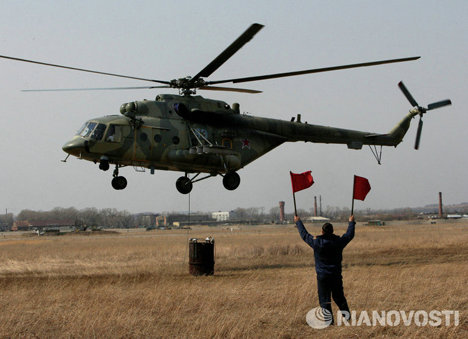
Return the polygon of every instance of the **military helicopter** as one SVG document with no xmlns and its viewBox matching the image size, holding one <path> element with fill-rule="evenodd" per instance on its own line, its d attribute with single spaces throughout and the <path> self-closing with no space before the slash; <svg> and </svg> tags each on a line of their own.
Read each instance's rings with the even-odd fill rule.
<svg viewBox="0 0 468 339">
<path fill-rule="evenodd" d="M 176 182 L 176 188 L 182 195 L 191 192 L 194 183 L 221 174 L 225 189 L 234 190 L 240 185 L 239 170 L 283 143 L 299 141 L 322 143 L 345 144 L 351 149 L 359 149 L 368 144 L 380 164 L 382 146 L 398 146 L 409 128 L 412 117 L 420 115 L 415 147 L 419 147 L 422 128 L 422 117 L 427 111 L 452 104 L 449 99 L 429 104 L 427 108 L 420 107 L 401 81 L 398 85 L 413 107 L 405 117 L 387 134 L 372 133 L 303 123 L 299 114 L 288 121 L 258 117 L 241 114 L 238 102 L 231 106 L 222 101 L 209 99 L 195 95 L 197 90 L 230 91 L 255 94 L 262 92 L 251 89 L 214 86 L 223 83 L 240 83 L 323 72 L 416 60 L 420 56 L 361 63 L 298 71 L 212 81 L 205 80 L 249 41 L 262 29 L 263 25 L 254 23 L 209 64 L 194 76 L 165 81 L 97 71 L 5 56 L 1 58 L 72 70 L 150 82 L 158 84 L 150 86 L 99 88 L 93 89 L 110 89 L 171 88 L 179 90 L 179 95 L 169 94 L 158 94 L 154 100 L 144 100 L 121 104 L 120 115 L 111 115 L 88 120 L 72 139 L 64 144 L 63 149 L 68 154 L 65 160 L 71 155 L 99 164 L 99 170 L 108 171 L 111 165 L 116 166 L 113 172 L 112 187 L 117 190 L 123 190 L 127 185 L 127 179 L 119 174 L 119 169 L 126 166 L 149 169 L 152 175 L 157 170 L 167 170 L 185 172 Z M 47 89 L 26 91 L 59 91 L 84 89 Z"/>
</svg>

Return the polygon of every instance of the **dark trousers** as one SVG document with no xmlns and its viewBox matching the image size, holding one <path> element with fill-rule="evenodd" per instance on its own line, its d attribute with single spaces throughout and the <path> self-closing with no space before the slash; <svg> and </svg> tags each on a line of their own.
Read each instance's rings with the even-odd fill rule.
<svg viewBox="0 0 468 339">
<path fill-rule="evenodd" d="M 328 310 L 333 317 L 332 309 L 331 304 L 331 299 L 332 297 L 340 310 L 348 312 L 343 314 L 347 319 L 349 316 L 349 308 L 346 299 L 344 295 L 342 277 L 341 275 L 330 275 L 325 276 L 317 276 L 318 293 L 319 301 L 320 306 L 324 309 Z"/>
</svg>

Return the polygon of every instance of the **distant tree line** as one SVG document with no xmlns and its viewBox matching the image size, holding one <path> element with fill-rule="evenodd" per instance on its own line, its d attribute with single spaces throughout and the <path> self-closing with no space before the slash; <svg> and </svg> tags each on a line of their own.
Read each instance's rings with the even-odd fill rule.
<svg viewBox="0 0 468 339">
<path fill-rule="evenodd" d="M 36 211 L 27 209 L 23 210 L 15 216 L 11 213 L 0 215 L 0 230 L 10 230 L 15 220 L 32 222 L 39 221 L 74 221 L 77 225 L 94 226 L 113 228 L 122 228 L 148 226 L 153 226 L 155 218 L 149 218 L 147 213 L 133 214 L 127 211 L 120 211 L 114 208 L 106 208 L 102 209 L 92 208 L 87 208 L 79 210 L 73 207 L 65 208 L 57 207 L 49 211 Z M 402 208 L 387 210 L 356 210 L 355 214 L 358 220 L 365 221 L 374 219 L 385 220 L 410 220 L 438 214 L 438 206 L 433 205 L 420 208 Z M 280 208 L 277 206 L 271 208 L 266 212 L 264 207 L 237 208 L 232 211 L 232 218 L 236 221 L 254 224 L 265 223 L 275 223 L 279 221 L 280 217 Z M 328 206 L 322 210 L 322 216 L 327 217 L 335 221 L 346 221 L 350 214 L 350 209 L 337 207 Z M 468 214 L 468 202 L 456 205 L 444 206 L 444 213 L 451 213 Z M 308 210 L 298 209 L 298 215 L 304 218 L 309 217 L 314 215 L 314 208 Z M 292 221 L 294 216 L 292 212 L 285 214 L 286 220 Z M 164 212 L 163 215 L 180 214 L 179 212 Z"/>
<path fill-rule="evenodd" d="M 80 210 L 73 207 L 65 208 L 58 207 L 48 211 L 23 210 L 16 216 L 15 220 L 32 222 L 39 221 L 73 221 L 80 225 L 94 226 L 113 227 L 121 228 L 122 227 L 133 227 L 136 220 L 134 216 L 130 213 L 126 211 L 121 211 L 111 208 L 100 209 L 94 208 L 88 208 Z M 13 220 L 9 220 L 12 224 Z"/>
<path fill-rule="evenodd" d="M 14 220 L 14 215 L 11 213 L 5 213 L 7 214 L 0 215 L 0 231 L 3 231 L 8 230 L 12 227 Z"/>
</svg>

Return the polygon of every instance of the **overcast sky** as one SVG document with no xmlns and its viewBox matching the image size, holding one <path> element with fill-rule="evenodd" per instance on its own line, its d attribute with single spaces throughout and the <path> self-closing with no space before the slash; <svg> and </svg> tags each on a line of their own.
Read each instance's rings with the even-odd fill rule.
<svg viewBox="0 0 468 339">
<path fill-rule="evenodd" d="M 287 120 L 299 113 L 307 123 L 382 133 L 389 132 L 411 107 L 396 85 L 402 79 L 421 105 L 448 98 L 454 102 L 452 106 L 432 111 L 425 115 L 420 151 L 413 150 L 417 122 L 416 118 L 403 142 L 396 148 L 384 148 L 382 165 L 377 164 L 369 149 L 349 150 L 343 145 L 285 143 L 239 171 L 242 183 L 236 191 L 225 191 L 220 176 L 195 184 L 190 196 L 192 211 L 230 210 L 239 207 L 265 207 L 266 212 L 284 199 L 287 211 L 292 212 L 292 198 L 289 172 L 312 171 L 316 183 L 310 189 L 297 193 L 298 208 L 311 209 L 314 195 L 321 195 L 323 206 L 350 207 L 353 174 L 367 177 L 373 187 L 365 202 L 356 201 L 355 209 L 415 207 L 437 202 L 439 191 L 443 192 L 445 204 L 468 201 L 468 183 L 466 176 L 468 165 L 467 137 L 468 123 L 468 1 L 463 1 L 174 1 L 1 1 L 0 6 L 0 54 L 108 72 L 165 80 L 196 74 L 255 21 L 266 27 L 208 79 L 213 80 L 290 71 L 402 57 L 421 56 L 419 61 L 248 83 L 246 87 L 264 91 L 257 95 L 200 91 L 204 97 L 239 103 L 242 111 L 253 115 Z M 177 192 L 174 182 L 182 173 L 162 171 L 139 173 L 129 166 L 120 171 L 128 180 L 127 190 L 115 191 L 110 184 L 113 171 L 101 172 L 96 164 L 70 157 L 66 164 L 60 161 L 66 156 L 61 147 L 87 119 L 117 113 L 122 102 L 153 98 L 159 93 L 177 93 L 172 90 L 146 90 L 34 93 L 21 92 L 22 89 L 124 86 L 143 86 L 147 83 L 52 68 L 0 59 L 0 92 L 2 97 L 0 120 L 1 187 L 0 208 L 17 214 L 23 209 L 47 210 L 57 207 L 87 207 L 124 209 L 133 212 L 185 211 L 188 207 L 188 197 Z"/>
</svg>

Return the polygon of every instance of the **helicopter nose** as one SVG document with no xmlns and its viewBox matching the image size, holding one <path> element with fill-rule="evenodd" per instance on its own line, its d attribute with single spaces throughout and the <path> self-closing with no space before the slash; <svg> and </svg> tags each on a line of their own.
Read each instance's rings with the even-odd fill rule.
<svg viewBox="0 0 468 339">
<path fill-rule="evenodd" d="M 88 147 L 87 142 L 88 144 L 88 141 L 80 139 L 73 139 L 62 146 L 63 151 L 64 151 L 69 154 L 77 156 L 84 152 L 87 152 Z"/>
</svg>

